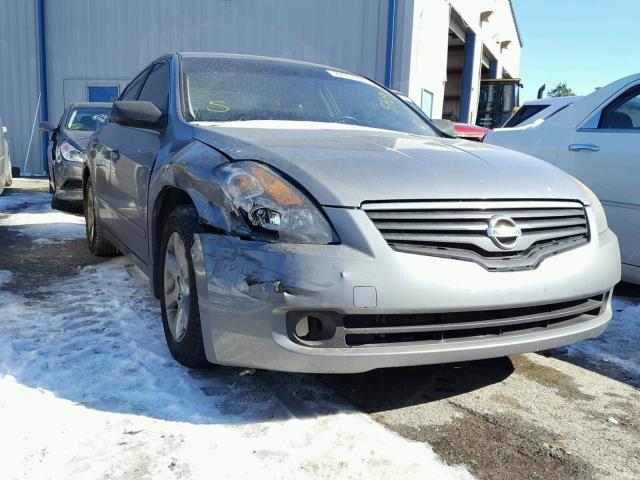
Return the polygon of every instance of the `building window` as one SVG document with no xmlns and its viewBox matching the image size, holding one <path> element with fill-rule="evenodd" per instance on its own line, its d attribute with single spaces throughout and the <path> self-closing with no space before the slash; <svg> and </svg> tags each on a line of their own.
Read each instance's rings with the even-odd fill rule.
<svg viewBox="0 0 640 480">
<path fill-rule="evenodd" d="M 87 86 L 87 98 L 89 102 L 114 102 L 118 98 L 119 92 L 119 86 Z"/>
<path fill-rule="evenodd" d="M 421 108 L 426 115 L 430 118 L 432 117 L 433 95 L 434 94 L 425 89 L 422 89 L 421 104 Z"/>
</svg>

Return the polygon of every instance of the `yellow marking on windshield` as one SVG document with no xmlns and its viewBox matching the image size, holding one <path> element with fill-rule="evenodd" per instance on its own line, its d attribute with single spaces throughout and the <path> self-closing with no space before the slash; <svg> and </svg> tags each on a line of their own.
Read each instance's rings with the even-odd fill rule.
<svg viewBox="0 0 640 480">
<path fill-rule="evenodd" d="M 75 122 L 71 124 L 70 129 L 75 130 L 79 130 L 83 128 L 84 126 L 83 124 L 78 122 Z"/>
<path fill-rule="evenodd" d="M 230 109 L 226 104 L 224 101 L 209 101 L 207 107 L 207 111 L 215 113 L 224 113 L 230 111 Z"/>
<path fill-rule="evenodd" d="M 382 92 L 378 94 L 378 95 L 380 106 L 385 109 L 397 113 L 396 105 L 392 96 L 384 92 Z"/>
</svg>

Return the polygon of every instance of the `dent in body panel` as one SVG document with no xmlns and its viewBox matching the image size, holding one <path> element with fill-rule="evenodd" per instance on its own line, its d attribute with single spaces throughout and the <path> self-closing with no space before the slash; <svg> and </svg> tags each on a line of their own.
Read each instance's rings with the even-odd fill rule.
<svg viewBox="0 0 640 480">
<path fill-rule="evenodd" d="M 150 229 L 157 213 L 157 200 L 163 189 L 169 187 L 178 189 L 187 193 L 193 202 L 202 221 L 210 226 L 222 231 L 231 231 L 232 223 L 223 206 L 227 200 L 214 175 L 214 169 L 228 160 L 217 151 L 197 141 L 192 141 L 169 157 L 159 162 L 154 170 L 150 187 L 150 201 L 154 202 L 153 216 L 150 216 Z"/>
<path fill-rule="evenodd" d="M 266 345 L 273 345 L 272 335 L 285 335 L 285 324 L 272 324 L 271 317 L 267 312 L 283 312 L 290 309 L 324 309 L 333 308 L 344 301 L 348 276 L 333 265 L 328 255 L 322 255 L 324 246 L 275 244 L 252 241 L 245 241 L 229 235 L 210 233 L 196 234 L 191 253 L 194 265 L 205 349 L 208 360 L 215 363 L 225 363 L 238 356 L 243 357 L 264 349 Z M 288 256 L 286 252 L 299 253 L 304 249 L 311 255 L 303 262 L 293 260 L 297 255 Z M 236 335 L 242 335 L 244 348 L 240 348 Z"/>
<path fill-rule="evenodd" d="M 245 241 L 235 237 L 215 234 L 201 234 L 198 243 L 202 249 L 203 262 L 207 281 L 206 292 L 210 304 L 226 308 L 232 306 L 236 309 L 238 301 L 245 302 L 254 300 L 271 303 L 275 308 L 290 306 L 293 297 L 305 297 L 307 301 L 312 299 L 321 304 L 323 294 L 333 288 L 345 276 L 332 266 L 320 252 L 321 246 L 306 245 L 302 248 L 308 251 L 310 261 L 303 263 L 292 261 L 286 254 L 288 250 L 299 251 L 300 245 L 275 244 L 253 241 Z"/>
</svg>

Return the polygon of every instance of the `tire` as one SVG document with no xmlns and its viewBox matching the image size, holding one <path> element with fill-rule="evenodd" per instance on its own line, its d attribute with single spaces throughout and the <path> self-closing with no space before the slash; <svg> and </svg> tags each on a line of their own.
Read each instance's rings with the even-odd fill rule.
<svg viewBox="0 0 640 480">
<path fill-rule="evenodd" d="M 86 234 L 88 243 L 89 250 L 96 256 L 109 257 L 118 255 L 118 250 L 108 241 L 103 236 L 102 230 L 98 213 L 95 207 L 95 197 L 94 192 L 90 178 L 87 178 L 83 203 L 85 215 Z M 55 199 L 55 195 L 52 200 L 52 206 Z"/>
<path fill-rule="evenodd" d="M 55 179 L 54 179 L 50 166 L 49 173 L 49 193 L 51 194 L 55 194 L 55 189 L 54 187 L 55 183 Z"/>
<path fill-rule="evenodd" d="M 201 368 L 208 365 L 205 353 L 199 312 L 198 299 L 191 249 L 194 241 L 194 234 L 204 231 L 199 223 L 196 209 L 190 205 L 180 205 L 170 214 L 164 226 L 161 241 L 161 270 L 160 295 L 163 326 L 167 345 L 173 357 L 182 365 L 192 368 Z"/>
<path fill-rule="evenodd" d="M 55 194 L 54 192 L 51 201 L 51 207 L 52 209 L 65 211 L 67 209 L 64 201 L 57 199 Z"/>
</svg>

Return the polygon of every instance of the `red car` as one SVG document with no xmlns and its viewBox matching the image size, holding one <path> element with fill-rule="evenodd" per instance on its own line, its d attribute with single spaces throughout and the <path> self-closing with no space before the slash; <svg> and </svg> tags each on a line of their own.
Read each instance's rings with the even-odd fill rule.
<svg viewBox="0 0 640 480">
<path fill-rule="evenodd" d="M 484 137 L 491 129 L 471 124 L 454 122 L 439 119 L 437 120 L 430 119 L 431 122 L 442 131 L 447 134 L 463 139 L 481 142 L 484 138 Z M 409 97 L 402 93 L 394 90 L 394 93 L 417 113 L 421 116 L 428 118 L 428 117 L 420 108 L 416 103 L 412 101 Z"/>
<path fill-rule="evenodd" d="M 454 122 L 455 137 L 459 138 L 477 141 L 482 141 L 487 133 L 491 131 L 491 129 L 471 124 Z"/>
</svg>

